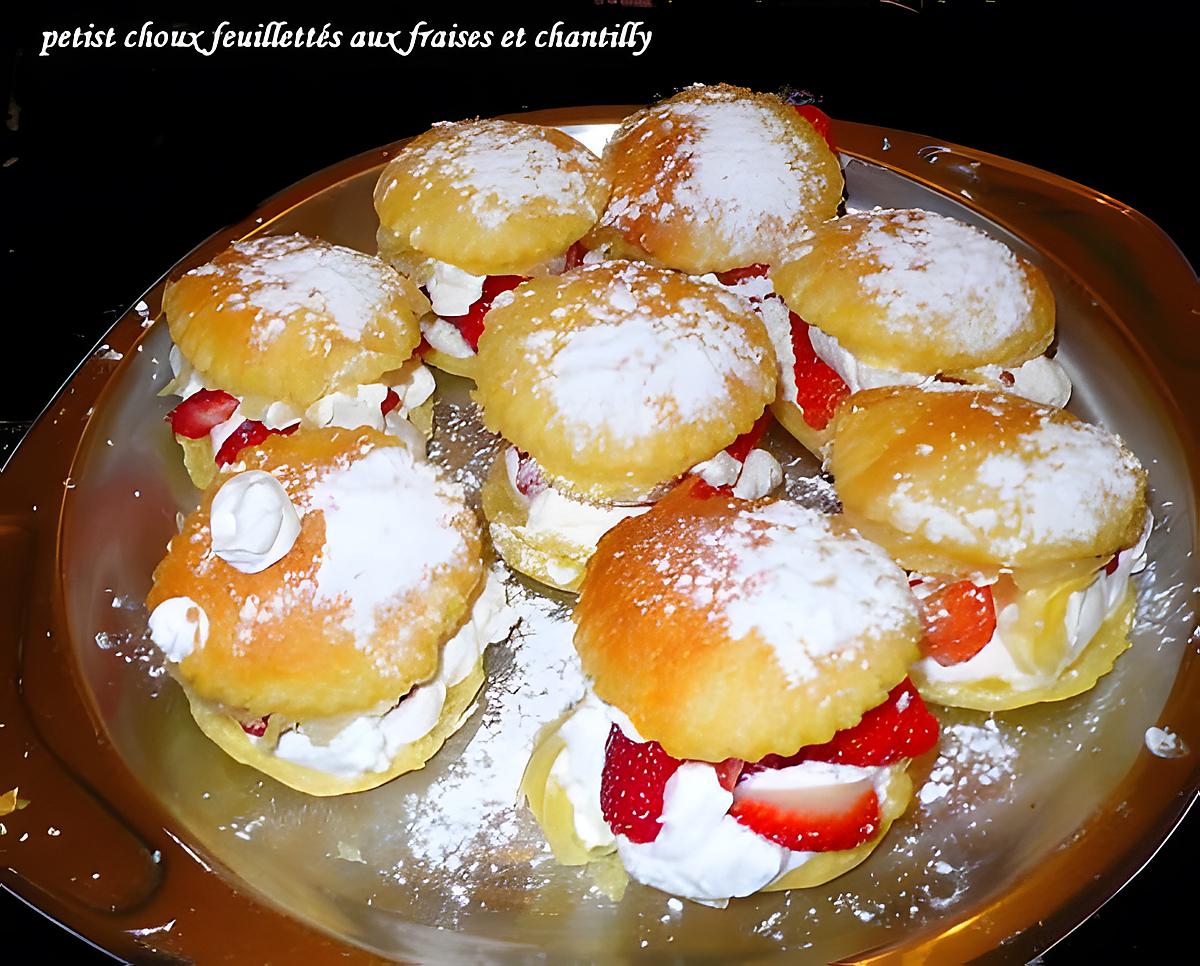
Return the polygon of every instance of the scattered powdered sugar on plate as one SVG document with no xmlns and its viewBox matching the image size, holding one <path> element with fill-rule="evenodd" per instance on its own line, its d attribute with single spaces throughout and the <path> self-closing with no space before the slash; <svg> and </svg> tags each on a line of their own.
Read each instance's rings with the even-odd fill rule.
<svg viewBox="0 0 1200 966">
<path fill-rule="evenodd" d="M 1152 726 L 1145 731 L 1144 741 L 1147 748 L 1153 755 L 1162 758 L 1175 758 L 1182 757 L 1188 754 L 1189 750 L 1185 742 L 1177 735 L 1168 729 Z"/>
<path fill-rule="evenodd" d="M 943 728 L 939 753 L 928 780 L 916 793 L 920 804 L 927 807 L 941 799 L 951 799 L 948 803 L 957 810 L 973 811 L 977 807 L 974 794 L 961 794 L 991 787 L 1004 788 L 1016 775 L 1015 764 L 1018 752 L 1016 747 L 1001 729 L 994 718 L 986 718 L 981 725 L 964 722 L 952 724 Z"/>
<path fill-rule="evenodd" d="M 409 816 L 403 832 L 412 860 L 399 864 L 392 872 L 411 886 L 418 878 L 431 884 L 442 878 L 463 887 L 452 892 L 466 906 L 474 888 L 493 880 L 499 864 L 550 862 L 549 850 L 540 847 L 531 854 L 518 843 L 528 842 L 530 817 L 518 797 L 518 786 L 538 731 L 558 717 L 584 695 L 584 679 L 571 640 L 574 628 L 567 608 L 513 581 L 509 584 L 510 602 L 522 618 L 507 660 L 489 670 L 484 709 L 477 730 L 464 750 L 428 788 L 403 800 L 403 812 Z"/>
</svg>

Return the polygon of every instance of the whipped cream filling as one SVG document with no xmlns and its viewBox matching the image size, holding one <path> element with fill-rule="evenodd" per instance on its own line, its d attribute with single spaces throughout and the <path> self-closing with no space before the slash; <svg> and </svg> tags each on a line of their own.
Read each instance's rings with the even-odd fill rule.
<svg viewBox="0 0 1200 966">
<path fill-rule="evenodd" d="M 474 275 L 455 266 L 438 260 L 433 260 L 432 270 L 426 284 L 426 288 L 433 312 L 438 316 L 447 317 L 455 317 L 464 315 L 474 303 L 481 298 L 485 276 Z"/>
<path fill-rule="evenodd" d="M 736 795 L 722 787 L 711 764 L 684 761 L 665 785 L 660 833 L 652 843 L 636 843 L 611 832 L 600 809 L 600 790 L 607 739 L 613 722 L 633 741 L 644 741 L 620 711 L 605 704 L 590 692 L 558 729 L 564 744 L 549 773 L 567 795 L 573 807 L 576 837 L 588 848 L 615 846 L 628 873 L 640 882 L 699 903 L 722 906 L 731 898 L 752 894 L 821 853 L 793 851 L 759 835 L 729 814 Z M 774 793 L 870 781 L 882 803 L 894 771 L 905 768 L 906 762 L 884 767 L 862 767 L 805 761 L 790 767 L 746 776 L 737 787 L 739 797 L 764 788 Z"/>
<path fill-rule="evenodd" d="M 354 778 L 367 774 L 387 771 L 406 745 L 424 738 L 437 724 L 442 714 L 448 689 L 463 681 L 480 660 L 486 647 L 505 638 L 517 621 L 516 612 L 508 605 L 503 583 L 495 571 L 489 571 L 484 587 L 474 605 L 467 621 L 443 647 L 439 671 L 432 680 L 414 687 L 393 707 L 381 713 L 357 716 L 327 741 L 317 742 L 305 733 L 303 721 L 282 733 L 271 753 L 284 760 L 343 778 Z M 262 744 L 263 739 L 247 736 L 256 745 Z"/>
<path fill-rule="evenodd" d="M 1040 356 L 1014 367 L 984 366 L 968 371 L 977 374 L 989 383 L 1038 403 L 1059 408 L 1066 404 L 1071 394 L 1071 382 L 1065 371 L 1057 361 L 1047 356 Z M 936 381 L 937 377 L 916 373 L 878 368 L 864 363 L 848 350 L 834 337 L 811 325 L 807 329 L 814 353 L 839 374 L 852 393 L 867 389 L 903 385 L 923 385 Z M 1011 375 L 1012 383 L 1003 378 L 1005 371 Z"/>
<path fill-rule="evenodd" d="M 520 464 L 520 455 L 516 448 L 510 446 L 505 453 L 505 466 L 510 486 L 529 509 L 523 529 L 532 537 L 551 536 L 584 548 L 594 548 L 601 536 L 622 520 L 645 513 L 649 506 L 602 505 L 586 502 L 558 490 L 552 484 L 546 483 L 531 495 L 524 494 L 518 486 L 517 475 Z"/>
<path fill-rule="evenodd" d="M 461 334 L 456 326 L 437 315 L 424 317 L 420 323 L 421 332 L 432 348 L 448 356 L 461 359 L 474 357 L 476 352 Z"/>
<path fill-rule="evenodd" d="M 779 462 L 766 450 L 755 448 L 748 453 L 744 462 L 739 461 L 724 450 L 713 457 L 694 466 L 689 472 L 701 478 L 714 487 L 731 486 L 734 496 L 742 499 L 753 500 L 766 496 L 782 483 L 783 473 Z"/>
<path fill-rule="evenodd" d="M 427 401 L 437 388 L 429 367 L 419 364 L 405 366 L 394 384 L 371 383 L 359 385 L 344 391 L 337 391 L 319 399 L 303 411 L 283 401 L 273 401 L 257 413 L 246 411 L 244 400 L 238 397 L 239 405 L 228 419 L 212 428 L 209 435 L 214 458 L 228 439 L 246 419 L 259 419 L 268 429 L 281 430 L 298 424 L 305 429 L 335 427 L 350 429 L 366 426 L 404 439 L 424 452 L 424 438 L 407 419 L 409 413 Z M 201 389 L 209 388 L 195 369 L 182 355 L 177 346 L 171 346 L 169 358 L 174 378 L 170 392 L 185 401 Z M 385 416 L 380 408 L 390 388 L 400 397 L 399 405 Z"/>
<path fill-rule="evenodd" d="M 1068 647 L 1057 667 L 1046 674 L 1027 672 L 1019 668 L 1004 641 L 1006 627 L 1011 627 L 1019 615 L 1018 603 L 1010 603 L 998 611 L 996 629 L 988 643 L 973 658 L 955 665 L 943 666 L 931 657 L 923 657 L 916 666 L 929 680 L 948 683 L 970 683 L 990 679 L 1001 679 L 1018 690 L 1030 690 L 1050 686 L 1073 663 L 1092 640 L 1105 620 L 1123 601 L 1132 575 L 1141 572 L 1146 566 L 1146 546 L 1154 519 L 1147 513 L 1147 520 L 1137 545 L 1119 554 L 1116 568 L 1110 575 L 1103 569 L 1098 571 L 1089 585 L 1071 594 L 1068 599 L 1064 618 Z M 920 584 L 913 591 L 920 598 Z M 980 587 L 985 581 L 975 581 Z"/>
<path fill-rule="evenodd" d="M 158 646 L 168 660 L 178 663 L 183 660 L 195 650 L 205 645 L 209 632 L 209 620 L 203 608 L 189 597 L 181 596 L 167 599 L 159 604 L 150 615 L 148 623 L 151 640 Z"/>
<path fill-rule="evenodd" d="M 300 532 L 299 516 L 286 491 L 274 476 L 260 469 L 236 474 L 224 483 L 213 498 L 210 516 L 211 544 L 214 553 L 242 573 L 252 574 L 261 572 L 280 560 L 290 551 Z"/>
</svg>

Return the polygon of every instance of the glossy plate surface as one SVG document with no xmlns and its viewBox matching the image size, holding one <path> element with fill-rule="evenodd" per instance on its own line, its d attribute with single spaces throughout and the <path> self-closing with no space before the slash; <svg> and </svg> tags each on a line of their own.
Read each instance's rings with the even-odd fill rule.
<svg viewBox="0 0 1200 966">
<path fill-rule="evenodd" d="M 1183 258 L 1157 227 L 1113 200 L 1035 169 L 901 132 L 839 122 L 851 206 L 927 207 L 976 223 L 1043 266 L 1054 287 L 1059 309 L 1059 356 L 1076 384 L 1071 409 L 1120 433 L 1150 469 L 1155 527 L 1132 648 L 1093 692 L 1071 701 L 995 716 L 946 712 L 940 752 L 914 770 L 919 798 L 866 865 L 820 889 L 739 900 L 726 910 L 668 906 L 664 895 L 633 885 L 619 904 L 595 891 L 586 873 L 553 865 L 527 815 L 511 800 L 531 735 L 571 700 L 577 685 L 560 604 L 513 585 L 527 622 L 513 642 L 489 652 L 490 681 L 474 718 L 426 770 L 365 794 L 334 800 L 306 799 L 225 758 L 201 736 L 144 638 L 143 594 L 179 511 L 195 502 L 162 416 L 171 405 L 154 394 L 169 378 L 166 326 L 157 323 L 161 282 L 117 324 L 42 416 L 0 477 L 0 724 L 1 793 L 15 785 L 29 805 L 3 818 L 1 877 L 12 889 L 102 945 L 128 957 L 154 951 L 200 961 L 233 949 L 243 961 L 360 957 L 525 959 L 534 951 L 590 959 L 687 956 L 747 960 L 805 953 L 819 960 L 1029 958 L 1079 923 L 1145 862 L 1190 805 L 1200 781 L 1195 754 L 1155 758 L 1143 742 L 1148 726 L 1169 727 L 1190 750 L 1200 747 L 1200 676 L 1193 641 L 1195 632 L 1198 364 L 1196 279 Z M 369 191 L 392 146 L 329 168 L 272 199 L 250 218 L 201 244 L 172 274 L 203 263 L 233 239 L 261 232 L 303 231 L 371 252 L 375 225 Z M 461 382 L 443 380 L 435 454 L 473 484 L 494 446 L 476 427 Z M 562 126 L 597 150 L 626 108 L 543 111 L 530 119 Z M 795 495 L 820 497 L 804 480 L 814 468 L 776 437 Z"/>
</svg>

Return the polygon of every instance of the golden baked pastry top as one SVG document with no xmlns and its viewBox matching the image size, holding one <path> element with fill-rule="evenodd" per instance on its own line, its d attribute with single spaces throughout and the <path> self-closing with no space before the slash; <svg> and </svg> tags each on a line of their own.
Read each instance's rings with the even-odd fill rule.
<svg viewBox="0 0 1200 966">
<path fill-rule="evenodd" d="M 406 144 L 381 173 L 373 198 L 381 225 L 378 238 L 381 255 L 407 268 L 425 258 L 434 258 L 474 274 L 529 274 L 527 270 L 564 252 L 594 224 L 608 199 L 608 183 L 601 171 L 600 159 L 575 139 L 555 128 L 497 119 L 483 119 L 439 124 Z"/>
<path fill-rule="evenodd" d="M 626 118 L 604 151 L 605 169 L 612 183 L 612 195 L 588 246 L 617 243 L 614 253 L 623 257 L 645 257 L 659 264 L 697 274 L 732 269 L 756 263 L 772 263 L 795 235 L 835 215 L 845 187 L 837 158 L 808 121 L 776 97 L 726 85 L 695 86 Z"/>
<path fill-rule="evenodd" d="M 856 212 L 815 228 L 770 275 L 775 286 L 793 312 L 834 338 L 856 358 L 876 368 L 931 375 L 990 364 L 1015 365 L 1041 354 L 1053 340 L 1055 324 L 1054 296 L 1041 270 L 976 228 L 932 212 L 910 209 Z"/>
<path fill-rule="evenodd" d="M 1091 569 L 1113 553 L 1136 542 L 1145 521 L 1146 473 L 1118 437 L 1065 411 L 1039 405 L 1011 394 L 949 386 L 941 388 L 892 387 L 858 392 L 841 407 L 835 421 L 829 464 L 847 519 L 869 537 L 885 546 L 904 567 L 928 573 L 1043 568 L 1087 560 Z"/>
<path fill-rule="evenodd" d="M 259 237 L 233 244 L 212 261 L 183 275 L 164 289 L 163 306 L 171 338 L 189 364 L 195 368 L 207 386 L 265 402 L 285 401 L 302 411 L 319 398 L 337 390 L 377 380 L 384 372 L 402 367 L 420 343 L 418 320 L 430 307 L 416 285 L 378 258 L 301 235 Z"/>
<path fill-rule="evenodd" d="M 724 448 L 754 423 L 775 394 L 775 360 L 768 334 L 748 302 L 720 287 L 677 273 L 629 262 L 608 262 L 526 282 L 495 300 L 480 340 L 475 395 L 487 426 L 536 458 L 547 475 L 564 488 L 597 500 L 637 500 Z"/>
<path fill-rule="evenodd" d="M 199 697 L 254 716 L 277 713 L 296 720 L 367 711 L 382 702 L 389 704 L 436 673 L 442 644 L 461 624 L 483 576 L 480 529 L 474 513 L 466 506 L 461 488 L 395 438 L 367 428 L 311 430 L 285 437 L 277 435 L 242 454 L 242 463 L 219 475 L 187 518 L 155 571 L 146 607 L 151 610 L 168 598 L 189 597 L 207 616 L 208 637 L 178 663 L 178 673 Z M 241 468 L 267 472 L 281 484 L 301 519 L 298 538 L 281 560 L 258 573 L 241 573 L 213 551 L 210 517 L 214 496 Z"/>
<path fill-rule="evenodd" d="M 804 745 L 823 743 L 884 700 L 918 655 L 919 622 L 906 575 L 877 547 L 850 530 L 841 520 L 786 501 L 742 501 L 714 490 L 699 480 L 680 483 L 646 514 L 623 521 L 603 536 L 586 572 L 575 613 L 577 649 L 597 695 L 626 714 L 643 738 L 657 740 L 674 757 L 718 761 L 730 756 L 755 761 L 770 753 L 791 755 Z"/>
</svg>

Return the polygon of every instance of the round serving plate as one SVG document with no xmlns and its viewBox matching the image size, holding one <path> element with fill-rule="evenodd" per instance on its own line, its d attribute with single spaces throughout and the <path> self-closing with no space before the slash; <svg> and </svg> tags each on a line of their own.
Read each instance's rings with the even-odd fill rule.
<svg viewBox="0 0 1200 966">
<path fill-rule="evenodd" d="M 723 911 L 674 901 L 634 884 L 614 902 L 580 870 L 555 867 L 513 793 L 532 734 L 574 698 L 563 604 L 513 581 L 526 621 L 512 641 L 489 652 L 489 680 L 472 721 L 426 769 L 359 796 L 308 799 L 228 759 L 202 737 L 144 637 L 142 598 L 179 513 L 196 503 L 162 417 L 172 405 L 155 394 L 168 379 L 168 334 L 158 318 L 161 279 L 110 331 L 31 429 L 0 476 L 0 794 L 15 786 L 25 807 L 0 817 L 0 882 L 49 914 L 120 957 L 234 961 L 464 960 L 687 958 L 748 961 L 806 954 L 819 961 L 1028 960 L 1080 923 L 1142 867 L 1186 812 L 1200 786 L 1196 754 L 1161 757 L 1147 749 L 1146 729 L 1167 727 L 1187 749 L 1200 748 L 1200 674 L 1194 649 L 1200 392 L 1196 277 L 1160 229 L 1111 198 L 1022 164 L 902 132 L 838 121 L 850 206 L 927 207 L 977 224 L 1044 267 L 1059 308 L 1059 357 L 1076 383 L 1071 409 L 1120 433 L 1149 469 L 1156 521 L 1131 649 L 1094 690 L 1075 699 L 994 716 L 945 711 L 941 747 L 916 767 L 917 799 L 866 864 L 822 888 L 738 899 Z M 393 145 L 334 165 L 274 197 L 245 220 L 205 241 L 169 274 L 202 264 L 236 238 L 296 230 L 373 252 L 375 220 L 369 192 Z M 462 384 L 444 379 L 434 455 L 466 473 L 490 444 L 475 428 Z M 562 127 L 597 150 L 629 107 L 597 107 L 518 115 Z M 482 760 L 508 783 L 489 793 L 467 767 Z M 792 488 L 801 492 L 812 462 L 789 459 Z M 553 669 L 562 666 L 564 694 L 555 694 Z"/>
</svg>

